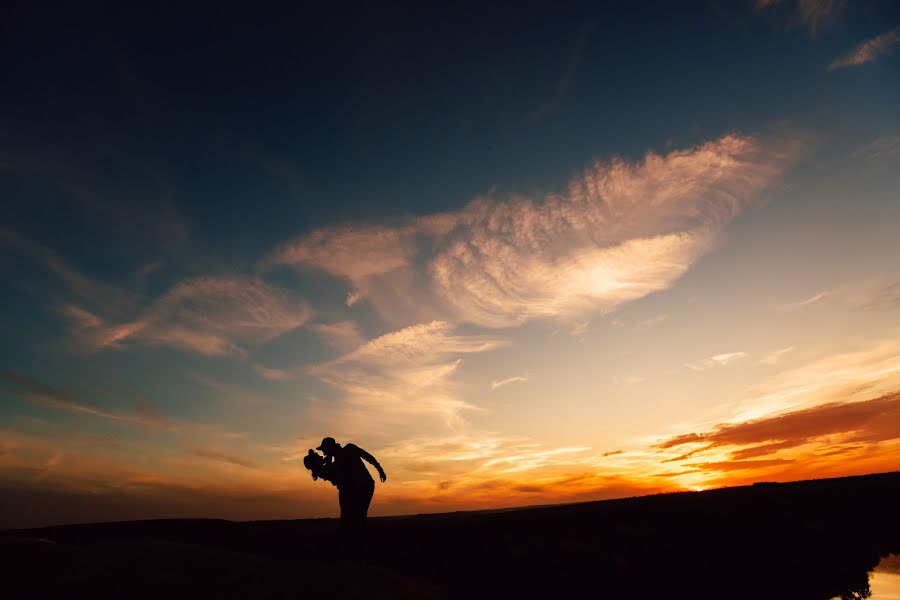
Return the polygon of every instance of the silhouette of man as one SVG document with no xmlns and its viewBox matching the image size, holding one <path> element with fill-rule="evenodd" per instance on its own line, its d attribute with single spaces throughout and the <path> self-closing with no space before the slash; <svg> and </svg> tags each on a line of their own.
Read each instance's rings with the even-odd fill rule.
<svg viewBox="0 0 900 600">
<path fill-rule="evenodd" d="M 349 557 L 360 560 L 364 558 L 367 512 L 374 493 L 374 481 L 362 460 L 366 460 L 376 468 L 382 482 L 386 481 L 385 471 L 372 455 L 352 443 L 343 446 L 330 437 L 325 437 L 317 449 L 322 451 L 325 456 L 324 472 L 329 480 L 338 488 L 341 513 L 340 518 L 342 533 L 344 539 L 345 551 Z"/>
</svg>

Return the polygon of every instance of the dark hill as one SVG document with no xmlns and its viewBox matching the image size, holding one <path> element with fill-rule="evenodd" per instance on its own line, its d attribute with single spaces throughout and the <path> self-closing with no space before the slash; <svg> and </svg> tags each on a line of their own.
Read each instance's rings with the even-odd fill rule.
<svg viewBox="0 0 900 600">
<path fill-rule="evenodd" d="M 16 593 L 8 597 L 47 597 L 51 594 L 133 597 L 314 597 L 322 593 L 337 598 L 526 597 L 578 594 L 594 597 L 791 598 L 866 597 L 868 573 L 885 554 L 900 553 L 900 472 L 876 475 L 754 486 L 528 509 L 370 519 L 369 564 L 365 567 L 346 565 L 336 559 L 338 522 L 331 519 L 284 521 L 234 522 L 215 520 L 168 520 L 64 526 L 6 532 L 0 537 L 6 589 Z"/>
</svg>

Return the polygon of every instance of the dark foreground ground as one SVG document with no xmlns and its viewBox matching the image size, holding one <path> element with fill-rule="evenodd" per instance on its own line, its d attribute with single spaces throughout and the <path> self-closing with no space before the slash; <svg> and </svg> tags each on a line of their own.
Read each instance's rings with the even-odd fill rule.
<svg viewBox="0 0 900 600">
<path fill-rule="evenodd" d="M 900 472 L 868 476 L 737 488 L 508 511 L 370 519 L 369 561 L 366 566 L 347 565 L 327 557 L 337 552 L 338 522 L 328 519 L 288 521 L 234 522 L 215 520 L 169 520 L 66 526 L 4 532 L 0 537 L 3 597 L 147 597 L 346 598 L 596 597 L 623 598 L 802 598 L 867 597 L 867 573 L 888 553 L 900 553 Z"/>
</svg>

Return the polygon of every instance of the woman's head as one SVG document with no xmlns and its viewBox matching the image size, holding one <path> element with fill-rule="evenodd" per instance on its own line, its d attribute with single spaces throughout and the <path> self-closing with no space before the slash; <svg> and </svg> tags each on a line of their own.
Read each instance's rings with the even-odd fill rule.
<svg viewBox="0 0 900 600">
<path fill-rule="evenodd" d="M 311 471 L 313 479 L 317 480 L 320 474 L 319 472 L 324 464 L 324 459 L 321 455 L 317 454 L 314 450 L 310 449 L 304 458 L 303 461 L 305 468 Z"/>
</svg>

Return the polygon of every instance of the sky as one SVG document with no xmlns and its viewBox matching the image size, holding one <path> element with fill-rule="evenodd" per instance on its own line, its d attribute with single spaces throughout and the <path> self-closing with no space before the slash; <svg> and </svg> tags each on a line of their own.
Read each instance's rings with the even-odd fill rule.
<svg viewBox="0 0 900 600">
<path fill-rule="evenodd" d="M 0 26 L 0 459 L 0 527 L 164 517 L 277 519 L 337 516 L 336 490 L 303 470 L 302 457 L 326 435 L 361 446 L 381 460 L 389 479 L 378 486 L 370 514 L 385 515 L 523 506 L 898 470 L 900 462 L 900 4 L 887 0 L 713 0 L 695 3 L 518 3 L 508 7 L 338 4 L 279 11 L 222 6 L 168 12 L 163 8 L 14 5 Z"/>
</svg>

